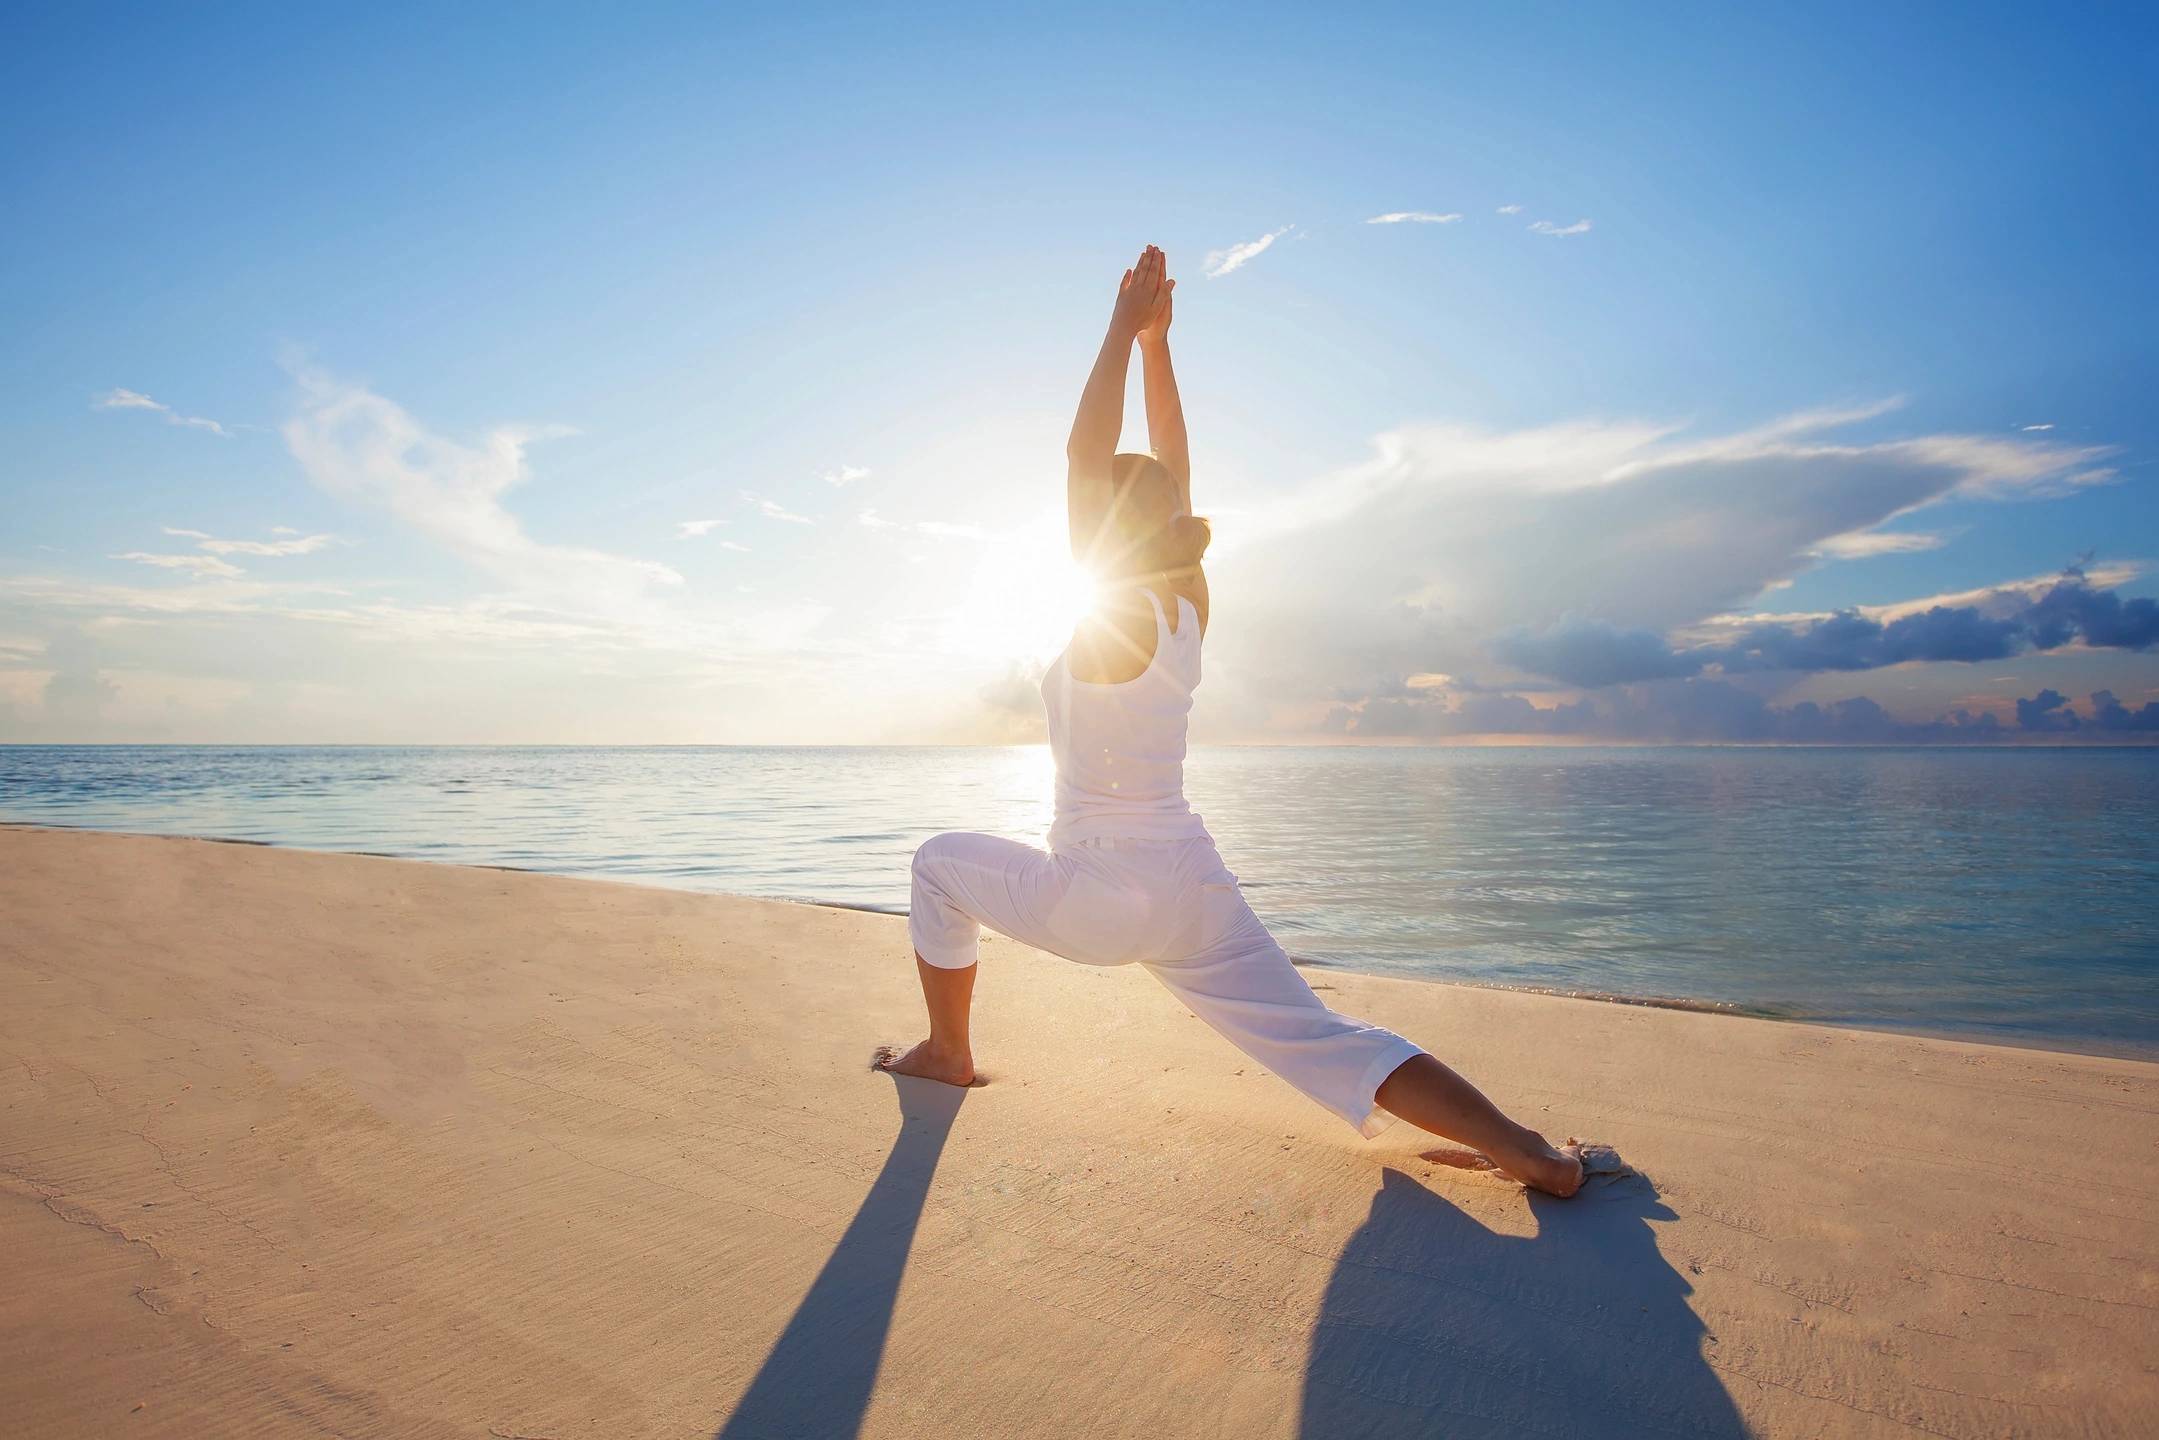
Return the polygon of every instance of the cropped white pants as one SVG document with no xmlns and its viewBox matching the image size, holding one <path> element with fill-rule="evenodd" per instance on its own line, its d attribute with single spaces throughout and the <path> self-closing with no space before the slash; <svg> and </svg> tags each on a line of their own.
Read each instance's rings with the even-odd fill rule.
<svg viewBox="0 0 2159 1440">
<path fill-rule="evenodd" d="M 1392 1122 L 1373 1097 L 1388 1075 L 1422 1049 L 1393 1032 L 1334 1012 L 1320 1000 L 1249 907 L 1210 839 L 1087 841 L 1051 852 L 987 834 L 955 832 L 934 836 L 914 853 L 909 927 L 915 951 L 929 965 L 958 970 L 976 963 L 979 925 L 1075 962 L 1096 965 L 1142 964 L 1194 1013 L 1256 1061 L 1370 1137 Z"/>
</svg>

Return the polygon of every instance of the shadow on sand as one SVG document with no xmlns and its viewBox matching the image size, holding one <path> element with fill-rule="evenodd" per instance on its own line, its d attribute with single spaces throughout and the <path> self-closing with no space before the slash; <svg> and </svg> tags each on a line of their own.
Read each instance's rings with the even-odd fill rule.
<svg viewBox="0 0 2159 1440">
<path fill-rule="evenodd" d="M 1749 1433 L 1701 1349 L 1706 1329 L 1685 1302 L 1692 1288 L 1659 1253 L 1649 1220 L 1675 1218 L 1644 1177 L 1599 1180 L 1571 1202 L 1530 1197 L 1539 1232 L 1531 1239 L 1497 1234 L 1403 1173 L 1390 1170 L 1330 1279 L 1312 1341 L 1302 1400 L 1300 1436 L 1338 1440 L 1348 1437 L 1655 1435 L 1743 1437 Z"/>
<path fill-rule="evenodd" d="M 859 1432 L 881 1363 L 898 1290 L 933 1174 L 967 1091 L 933 1082 L 895 1077 L 902 1124 L 890 1155 L 849 1225 L 717 1438 L 722 1440 L 770 1440 L 774 1437 L 850 1438 Z"/>
</svg>

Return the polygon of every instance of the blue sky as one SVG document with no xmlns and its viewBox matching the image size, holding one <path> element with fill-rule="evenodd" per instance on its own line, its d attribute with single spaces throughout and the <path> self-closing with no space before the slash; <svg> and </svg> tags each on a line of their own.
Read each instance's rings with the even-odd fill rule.
<svg viewBox="0 0 2159 1440">
<path fill-rule="evenodd" d="M 1248 6 L 1162 9 L 1119 23 L 975 9 L 739 15 L 700 8 L 169 12 L 28 16 L 0 64 L 9 224 L 0 233 L 0 739 L 871 741 L 1036 738 L 1029 679 L 1059 644 L 1072 599 L 1057 540 L 1061 439 L 1120 269 L 1148 241 L 1170 252 L 1199 507 L 1217 517 L 1217 618 L 1199 730 L 1210 738 L 2020 739 L 2139 735 L 2159 688 L 2148 623 L 2159 545 L 2154 23 L 2140 14 L 1967 7 L 1365 8 L 1352 18 Z M 1265 250 L 1210 278 L 1205 259 L 1272 236 Z"/>
</svg>

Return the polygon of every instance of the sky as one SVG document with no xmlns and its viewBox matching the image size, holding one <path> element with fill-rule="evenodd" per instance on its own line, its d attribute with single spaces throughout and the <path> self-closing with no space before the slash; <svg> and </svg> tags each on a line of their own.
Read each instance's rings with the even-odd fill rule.
<svg viewBox="0 0 2159 1440">
<path fill-rule="evenodd" d="M 1124 265 L 1155 242 L 1180 280 L 1172 340 L 1191 427 L 1195 506 L 1215 521 L 1208 668 L 1194 738 L 1230 742 L 2075 742 L 2159 739 L 2159 260 L 2159 23 L 2134 7 L 1365 6 L 1348 15 L 1250 4 L 1056 16 L 999 7 L 373 7 L 61 8 L 17 17 L 0 71 L 0 740 L 243 743 L 960 743 L 1040 740 L 1037 681 L 1085 600 L 1062 536 L 1062 441 Z M 1146 448 L 1135 368 L 1125 447 Z"/>
</svg>

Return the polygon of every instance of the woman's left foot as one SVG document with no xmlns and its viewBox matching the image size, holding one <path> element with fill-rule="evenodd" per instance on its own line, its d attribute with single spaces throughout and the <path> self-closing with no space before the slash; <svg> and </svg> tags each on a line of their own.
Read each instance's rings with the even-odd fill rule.
<svg viewBox="0 0 2159 1440">
<path fill-rule="evenodd" d="M 1495 1172 L 1526 1186 L 1564 1199 L 1578 1193 L 1587 1172 L 1581 1147 L 1574 1141 L 1563 1147 L 1553 1147 L 1531 1131 L 1529 1143 L 1503 1161 L 1476 1150 L 1457 1146 L 1441 1147 L 1423 1153 L 1420 1157 L 1428 1162 L 1465 1169 Z"/>
<path fill-rule="evenodd" d="M 874 1068 L 892 1073 L 928 1079 L 963 1087 L 974 1085 L 976 1076 L 970 1053 L 954 1053 L 932 1046 L 931 1041 L 925 1040 L 903 1052 L 895 1046 L 878 1047 L 874 1062 Z"/>
</svg>

